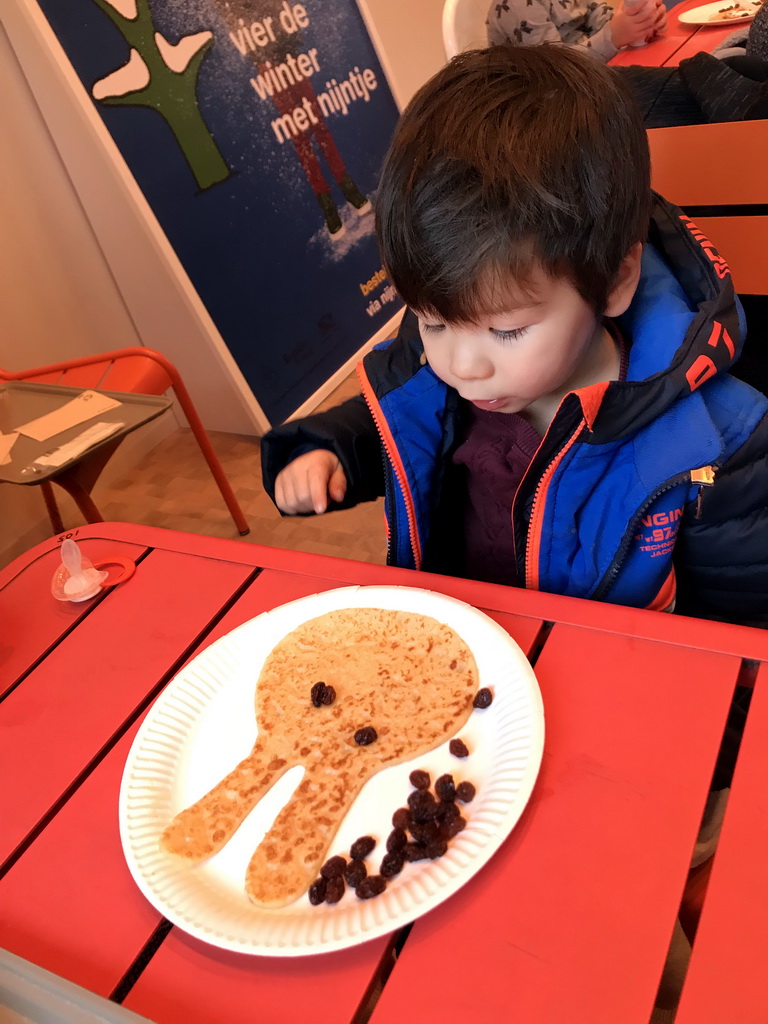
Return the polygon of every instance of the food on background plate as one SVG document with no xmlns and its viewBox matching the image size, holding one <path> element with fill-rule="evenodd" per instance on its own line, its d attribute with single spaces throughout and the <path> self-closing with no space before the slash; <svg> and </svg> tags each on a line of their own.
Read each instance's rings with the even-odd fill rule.
<svg viewBox="0 0 768 1024">
<path fill-rule="evenodd" d="M 709 21 L 741 20 L 746 17 L 756 14 L 760 7 L 762 6 L 763 0 L 752 0 L 752 2 L 743 3 L 737 2 L 727 5 L 721 8 L 714 14 L 710 16 Z"/>
<path fill-rule="evenodd" d="M 245 891 L 256 904 L 271 907 L 286 906 L 307 891 L 315 878 L 342 819 L 367 780 L 382 769 L 423 754 L 446 742 L 469 718 L 477 689 L 477 667 L 469 648 L 454 630 L 430 617 L 402 611 L 370 608 L 336 610 L 308 621 L 284 637 L 267 656 L 256 686 L 257 738 L 251 753 L 199 801 L 177 814 L 160 837 L 163 850 L 195 863 L 220 851 L 252 809 L 285 772 L 296 765 L 304 765 L 304 777 L 254 853 L 246 870 Z"/>
</svg>

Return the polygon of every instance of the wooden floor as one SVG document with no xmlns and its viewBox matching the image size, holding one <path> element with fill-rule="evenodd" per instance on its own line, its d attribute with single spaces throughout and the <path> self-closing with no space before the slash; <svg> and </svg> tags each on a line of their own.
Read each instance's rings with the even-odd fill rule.
<svg viewBox="0 0 768 1024">
<path fill-rule="evenodd" d="M 142 465 L 108 486 L 97 484 L 92 496 L 105 520 L 130 522 L 213 536 L 238 539 L 239 535 L 191 432 L 182 429 L 169 436 L 146 457 Z M 258 438 L 211 432 L 209 436 L 252 530 L 242 541 L 383 563 L 386 556 L 382 500 L 349 510 L 315 517 L 282 517 L 262 489 Z M 67 527 L 82 522 L 82 518 L 65 494 L 59 502 Z M 320 408 L 336 404 L 356 391 L 356 380 L 352 376 Z M 57 499 L 62 492 L 56 487 Z"/>
</svg>

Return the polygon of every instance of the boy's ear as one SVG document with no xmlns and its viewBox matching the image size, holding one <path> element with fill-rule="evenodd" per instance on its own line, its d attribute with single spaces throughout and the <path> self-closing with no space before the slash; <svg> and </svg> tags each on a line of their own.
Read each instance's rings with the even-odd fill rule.
<svg viewBox="0 0 768 1024">
<path fill-rule="evenodd" d="M 639 281 L 641 265 L 642 243 L 637 243 L 629 251 L 622 261 L 609 293 L 604 315 L 610 317 L 616 317 L 626 312 L 634 296 Z"/>
</svg>

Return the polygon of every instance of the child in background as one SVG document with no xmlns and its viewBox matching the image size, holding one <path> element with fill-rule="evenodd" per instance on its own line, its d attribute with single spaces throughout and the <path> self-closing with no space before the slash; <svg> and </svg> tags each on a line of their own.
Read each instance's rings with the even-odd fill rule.
<svg viewBox="0 0 768 1024">
<path fill-rule="evenodd" d="M 603 62 L 607 62 L 625 47 L 642 45 L 666 31 L 667 13 L 662 0 L 625 0 L 615 10 L 609 4 L 595 0 L 494 0 L 488 14 L 488 40 L 490 45 L 507 42 L 528 46 L 546 42 L 559 43 L 584 49 Z"/>
<path fill-rule="evenodd" d="M 385 162 L 377 202 L 377 228 L 384 265 L 408 307 L 396 339 L 368 354 L 358 368 L 363 394 L 336 408 L 271 430 L 262 440 L 264 484 L 284 514 L 321 513 L 385 495 L 390 563 L 639 607 L 672 609 L 700 616 L 768 625 L 768 400 L 727 373 L 740 343 L 739 313 L 726 263 L 680 211 L 651 192 L 647 139 L 636 106 L 616 73 L 572 48 L 544 45 L 527 48 L 500 46 L 459 55 L 423 87 L 404 111 Z"/>
</svg>

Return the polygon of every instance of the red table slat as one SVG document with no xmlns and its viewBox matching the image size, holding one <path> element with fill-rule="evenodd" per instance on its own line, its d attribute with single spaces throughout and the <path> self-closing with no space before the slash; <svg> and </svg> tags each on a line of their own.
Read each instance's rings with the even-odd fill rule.
<svg viewBox="0 0 768 1024">
<path fill-rule="evenodd" d="M 19 560 L 0 574 L 0 696 L 13 686 L 30 665 L 57 643 L 60 637 L 74 626 L 82 616 L 89 613 L 94 601 L 76 603 L 56 601 L 51 594 L 51 581 L 61 561 L 59 544 L 52 538 L 49 550 L 32 557 L 29 561 Z M 95 561 L 116 555 L 136 560 L 147 550 L 145 546 L 122 541 L 94 538 L 84 540 L 80 548 L 89 559 Z"/>
<path fill-rule="evenodd" d="M 351 1020 L 387 948 L 388 940 L 383 937 L 342 952 L 299 958 L 269 958 L 230 953 L 201 943 L 174 928 L 123 1002 L 123 1006 L 148 1017 L 157 1024 L 224 1024 L 253 1024 L 257 1020 L 273 1024 L 343 1024 Z"/>
<path fill-rule="evenodd" d="M 721 1024 L 730 1020 L 742 1024 L 763 1024 L 766 1020 L 766 974 L 768 970 L 768 876 L 765 853 L 768 849 L 768 757 L 765 750 L 768 733 L 768 668 L 763 664 L 758 673 L 726 813 L 695 941 L 693 953 L 675 1024 Z"/>
<path fill-rule="evenodd" d="M 0 728 L 4 740 L 0 746 L 0 860 L 12 852 L 101 748 L 109 740 L 251 574 L 251 567 L 154 550 L 144 559 L 128 582 L 112 590 L 92 615 L 87 616 L 0 705 Z M 146 607 L 154 609 L 150 619 L 146 619 Z"/>
<path fill-rule="evenodd" d="M 466 1024 L 508 1020 L 536 1024 L 588 1021 L 592 1024 L 645 1024 L 649 1021 L 740 660 L 618 636 L 596 636 L 588 630 L 555 625 L 536 666 L 546 712 L 545 755 L 533 796 L 518 826 L 492 861 L 455 896 L 415 924 L 372 1018 L 372 1024 L 400 1024 L 405 1006 L 409 1017 L 423 1024 L 459 1020 Z M 606 731 L 600 709 L 611 704 L 615 730 Z"/>
<path fill-rule="evenodd" d="M 20 859 L 0 881 L 0 946 L 99 994 L 108 996 L 162 918 L 139 893 L 123 857 L 118 826 L 118 795 L 125 759 L 138 726 L 133 726 Z"/>
<path fill-rule="evenodd" d="M 583 626 L 599 633 L 617 633 L 710 652 L 768 661 L 768 630 L 759 629 L 571 598 L 468 580 L 320 555 L 288 550 L 125 523 L 102 524 L 117 539 L 143 543 L 170 552 L 194 552 L 196 556 L 273 569 L 288 575 L 313 576 L 336 581 L 336 585 L 393 585 L 416 586 L 437 590 L 486 610 L 491 609 L 535 619 Z"/>
<path fill-rule="evenodd" d="M 224 635 L 245 621 L 279 605 L 314 594 L 340 587 L 339 581 L 310 575 L 306 576 L 272 570 L 264 570 L 235 605 L 229 611 L 206 640 L 206 644 Z M 541 619 L 527 617 L 486 610 L 487 614 L 506 629 L 522 649 L 528 654 L 543 624 Z M 429 582 L 430 589 L 442 592 L 442 578 L 430 577 Z"/>
</svg>

